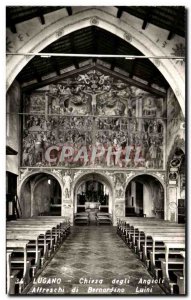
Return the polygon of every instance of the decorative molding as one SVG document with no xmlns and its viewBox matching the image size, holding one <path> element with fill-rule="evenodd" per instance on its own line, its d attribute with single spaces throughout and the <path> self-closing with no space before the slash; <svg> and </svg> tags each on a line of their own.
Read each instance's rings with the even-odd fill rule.
<svg viewBox="0 0 191 300">
<path fill-rule="evenodd" d="M 96 26 L 99 24 L 99 21 L 97 17 L 95 16 L 96 17 L 92 17 L 90 20 L 90 24 Z"/>
<path fill-rule="evenodd" d="M 185 57 L 185 51 L 186 53 L 185 45 L 182 43 L 178 43 L 176 44 L 175 45 L 172 49 L 174 51 L 170 54 L 174 56 Z M 183 60 L 176 60 L 175 63 L 178 64 L 183 65 L 185 61 L 185 59 L 181 59 Z"/>
<path fill-rule="evenodd" d="M 161 64 L 159 59 L 153 59 L 153 63 L 158 67 L 160 67 Z"/>
<path fill-rule="evenodd" d="M 56 32 L 55 34 L 57 35 L 55 36 L 59 38 L 64 35 L 64 28 L 65 27 L 61 28 L 57 31 Z"/>
<path fill-rule="evenodd" d="M 159 178 L 165 183 L 165 174 L 163 173 L 157 172 L 152 174 L 155 175 Z"/>
<path fill-rule="evenodd" d="M 132 39 L 132 35 L 130 33 L 126 32 L 124 34 L 124 38 L 127 42 L 131 43 L 133 38 Z"/>
<path fill-rule="evenodd" d="M 13 42 L 8 38 L 10 37 L 6 37 L 6 51 L 7 53 L 11 53 L 13 51 L 14 47 L 13 46 Z"/>
</svg>

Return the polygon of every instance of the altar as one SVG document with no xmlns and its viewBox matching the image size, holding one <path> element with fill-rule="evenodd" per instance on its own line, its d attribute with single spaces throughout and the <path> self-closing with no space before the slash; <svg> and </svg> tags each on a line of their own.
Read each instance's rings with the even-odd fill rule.
<svg viewBox="0 0 191 300">
<path fill-rule="evenodd" d="M 89 209 L 87 208 L 92 209 L 99 209 L 100 203 L 98 202 L 85 202 L 85 209 Z"/>
</svg>

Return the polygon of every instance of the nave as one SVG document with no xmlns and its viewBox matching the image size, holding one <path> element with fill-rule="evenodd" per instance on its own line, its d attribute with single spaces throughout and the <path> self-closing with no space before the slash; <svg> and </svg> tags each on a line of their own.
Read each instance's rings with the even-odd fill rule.
<svg viewBox="0 0 191 300">
<path fill-rule="evenodd" d="M 51 292 L 46 290 L 50 288 L 50 284 L 40 282 L 44 278 L 61 279 L 61 284 L 51 284 L 51 288 L 64 288 L 64 294 L 79 294 L 83 295 L 92 294 L 98 295 L 109 294 L 116 294 L 120 295 L 131 294 L 137 294 L 138 289 L 145 288 L 145 284 L 138 284 L 140 278 L 147 280 L 152 280 L 152 278 L 141 261 L 137 257 L 122 241 L 116 233 L 116 228 L 111 226 L 104 225 L 100 226 L 74 226 L 70 235 L 60 248 L 51 261 L 36 280 L 37 283 L 33 284 L 28 292 L 30 294 L 40 293 L 44 294 Z M 153 288 L 153 294 L 164 294 L 163 290 L 156 284 L 152 284 Z M 118 290 L 111 290 L 112 287 L 118 289 Z M 75 287 L 77 292 L 72 293 Z M 119 289 L 125 291 L 120 293 Z M 59 293 L 57 289 L 56 293 Z M 85 282 L 90 281 L 90 283 Z"/>
<path fill-rule="evenodd" d="M 83 295 L 92 294 L 121 294 L 125 295 L 134 294 L 154 295 L 163 294 L 185 294 L 184 268 L 185 248 L 185 225 L 153 218 L 129 217 L 118 218 L 118 228 L 106 225 L 96 226 L 70 226 L 68 222 L 61 217 L 46 217 L 42 216 L 7 222 L 7 290 L 9 294 L 79 294 Z"/>
<path fill-rule="evenodd" d="M 6 39 L 6 195 L 7 246 L 7 294 L 39 294 L 98 293 L 112 293 L 129 295 L 139 293 L 146 295 L 169 294 L 186 294 L 185 269 L 185 228 L 187 220 L 185 131 L 186 127 L 185 111 L 186 23 L 187 8 L 180 6 L 153 7 L 145 6 L 73 6 L 7 6 Z M 93 282 L 94 277 L 101 280 L 100 284 Z M 88 287 L 102 289 L 88 291 Z"/>
</svg>

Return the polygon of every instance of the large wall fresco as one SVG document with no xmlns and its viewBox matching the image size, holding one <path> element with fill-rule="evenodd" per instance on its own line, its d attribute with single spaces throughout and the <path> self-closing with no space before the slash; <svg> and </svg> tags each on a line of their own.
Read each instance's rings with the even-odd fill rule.
<svg viewBox="0 0 191 300">
<path fill-rule="evenodd" d="M 23 152 L 21 165 L 24 167 L 47 166 L 79 167 L 140 168 L 163 169 L 164 165 L 165 139 L 166 113 L 166 99 L 158 97 L 122 81 L 114 76 L 104 74 L 98 70 L 93 69 L 86 73 L 74 75 L 71 77 L 45 87 L 41 90 L 34 91 L 30 94 L 24 95 L 23 134 L 22 144 Z"/>
</svg>

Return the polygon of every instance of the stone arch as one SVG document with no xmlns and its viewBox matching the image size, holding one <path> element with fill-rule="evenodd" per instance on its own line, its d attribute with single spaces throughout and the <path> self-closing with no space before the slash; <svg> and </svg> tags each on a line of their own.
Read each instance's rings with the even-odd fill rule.
<svg viewBox="0 0 191 300">
<path fill-rule="evenodd" d="M 163 179 L 159 176 L 155 174 L 151 173 L 139 172 L 140 173 L 133 174 L 130 176 L 128 178 L 126 182 L 125 189 L 124 187 L 125 191 L 125 193 L 130 182 L 134 179 L 135 179 L 140 176 L 148 176 L 152 177 L 158 181 L 161 185 L 163 189 L 164 193 L 164 219 L 166 220 L 168 218 L 167 213 L 167 206 L 166 208 L 167 202 L 167 196 L 165 180 Z M 149 182 L 148 185 L 149 187 Z"/>
<path fill-rule="evenodd" d="M 54 41 L 65 35 L 80 29 L 90 26 L 97 26 L 110 32 L 125 40 L 141 51 L 144 55 L 153 56 L 164 56 L 165 54 L 162 48 L 160 48 L 156 45 L 155 41 L 148 37 L 147 37 L 145 33 L 139 30 L 133 25 L 123 20 L 119 20 L 111 14 L 100 8 L 91 8 L 68 17 L 63 18 L 49 25 L 42 30 L 41 30 L 34 36 L 27 41 L 24 46 L 20 47 L 16 52 L 39 52 Z M 184 79 L 177 67 L 172 60 L 167 60 L 158 62 L 157 60 L 151 59 L 152 63 L 158 68 L 168 82 L 177 98 L 184 115 L 185 111 L 184 97 L 185 97 Z M 31 56 L 26 57 L 17 55 L 17 56 L 8 57 L 7 62 L 7 69 L 6 76 L 7 90 L 18 74 L 33 57 Z"/>
<path fill-rule="evenodd" d="M 112 213 L 114 206 L 114 187 L 113 183 L 109 177 L 109 176 L 100 172 L 95 171 L 91 170 L 93 171 L 84 172 L 75 179 L 73 183 L 72 192 L 74 210 L 74 214 L 76 212 L 77 208 L 77 191 L 81 184 L 87 181 L 88 179 L 92 179 L 92 176 L 94 176 L 94 179 L 100 182 L 105 184 L 109 189 L 109 212 Z"/>
<path fill-rule="evenodd" d="M 46 170 L 47 171 L 41 170 L 34 170 L 36 171 L 28 172 L 27 172 L 19 183 L 18 188 L 18 198 L 21 199 L 22 193 L 23 188 L 24 188 L 29 181 L 31 177 L 40 175 L 45 174 L 45 175 L 49 175 L 56 179 L 60 186 L 61 190 L 61 202 L 62 204 L 64 199 L 63 196 L 63 192 L 64 188 L 62 180 L 59 177 L 59 176 L 50 171 Z M 43 178 L 40 178 L 34 183 L 34 187 L 36 187 L 39 183 L 39 182 L 43 180 Z M 31 203 L 31 207 L 30 209 L 31 213 L 33 212 L 32 205 Z"/>
<path fill-rule="evenodd" d="M 152 173 L 138 172 L 140 173 L 133 174 L 129 177 L 128 178 L 126 182 L 125 188 L 125 190 L 130 182 L 131 181 L 138 176 L 143 175 L 148 175 L 155 178 L 156 179 L 160 182 L 164 189 L 165 189 L 166 185 L 165 186 L 165 181 L 158 176 L 158 175 Z"/>
</svg>

